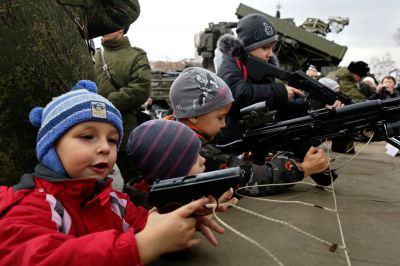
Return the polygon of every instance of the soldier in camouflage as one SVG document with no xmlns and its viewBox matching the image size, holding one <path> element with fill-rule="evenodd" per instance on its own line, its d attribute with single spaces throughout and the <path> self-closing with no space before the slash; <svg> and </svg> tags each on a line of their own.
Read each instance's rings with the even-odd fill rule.
<svg viewBox="0 0 400 266">
<path fill-rule="evenodd" d="M 35 129 L 29 124 L 28 115 L 33 106 L 42 106 L 55 96 L 67 91 L 74 84 L 80 79 L 94 79 L 93 63 L 87 44 L 90 39 L 116 30 L 135 21 L 139 15 L 140 11 L 138 0 L 51 0 L 47 1 L 27 0 L 1 0 L 0 5 L 0 41 L 1 45 L 0 68 L 0 184 L 13 184 L 21 174 L 32 169 L 36 162 L 34 145 L 36 136 Z"/>
<path fill-rule="evenodd" d="M 132 130 L 136 127 L 138 122 L 136 117 L 139 111 L 137 109 L 146 102 L 150 94 L 151 82 L 151 68 L 145 51 L 137 47 L 132 47 L 127 36 L 124 36 L 130 27 L 126 27 L 115 32 L 103 36 L 101 41 L 103 49 L 97 48 L 95 56 L 95 69 L 96 81 L 99 88 L 99 93 L 108 99 L 118 108 L 122 115 L 123 119 L 124 132 L 123 141 L 117 157 L 117 164 L 126 183 L 137 174 L 131 159 L 128 158 L 125 147 L 129 136 Z"/>
<path fill-rule="evenodd" d="M 351 62 L 347 67 L 341 67 L 334 71 L 327 74 L 326 77 L 334 80 L 338 82 L 340 86 L 340 91 L 350 97 L 356 102 L 361 102 L 366 100 L 365 95 L 359 90 L 358 84 L 362 79 L 364 77 L 368 75 L 369 69 L 368 64 L 362 61 L 355 62 Z"/>
</svg>

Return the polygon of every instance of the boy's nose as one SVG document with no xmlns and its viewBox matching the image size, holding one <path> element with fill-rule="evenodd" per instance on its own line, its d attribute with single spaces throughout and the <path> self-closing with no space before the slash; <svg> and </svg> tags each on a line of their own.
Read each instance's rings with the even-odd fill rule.
<svg viewBox="0 0 400 266">
<path fill-rule="evenodd" d="M 108 154 L 109 153 L 111 148 L 109 142 L 106 140 L 100 140 L 97 147 L 97 152 L 100 153 L 104 153 Z"/>
<path fill-rule="evenodd" d="M 205 164 L 206 159 L 204 157 L 200 156 L 200 164 L 201 166 Z"/>
<path fill-rule="evenodd" d="M 225 128 L 226 127 L 226 123 L 225 118 L 221 123 L 221 128 Z"/>
</svg>

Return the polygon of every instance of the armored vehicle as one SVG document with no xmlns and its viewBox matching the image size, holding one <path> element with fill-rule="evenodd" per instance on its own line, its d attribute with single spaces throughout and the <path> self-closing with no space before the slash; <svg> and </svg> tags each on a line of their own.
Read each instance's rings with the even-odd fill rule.
<svg viewBox="0 0 400 266">
<path fill-rule="evenodd" d="M 347 18 L 334 17 L 330 18 L 327 23 L 320 19 L 309 18 L 300 26 L 296 26 L 292 19 L 285 19 L 279 18 L 279 11 L 275 17 L 243 4 L 239 4 L 235 14 L 239 19 L 249 14 L 261 14 L 267 17 L 275 26 L 279 35 L 279 39 L 274 52 L 278 57 L 282 68 L 289 71 L 301 69 L 305 70 L 311 63 L 324 73 L 337 66 L 343 58 L 348 48 L 338 44 L 325 38 L 326 34 L 333 31 L 340 32 L 344 26 L 350 24 Z M 229 33 L 233 34 L 232 28 L 236 27 L 236 22 L 220 22 L 216 24 L 210 23 L 208 28 L 204 30 L 197 45 L 197 53 L 203 57 L 203 67 L 214 70 L 213 62 L 214 52 L 219 36 L 225 33 Z"/>
<path fill-rule="evenodd" d="M 333 31 L 339 32 L 349 23 L 348 19 L 339 17 L 329 18 L 329 22 L 325 22 L 321 19 L 309 18 L 301 26 L 296 26 L 292 19 L 284 19 L 280 18 L 277 11 L 277 16 L 272 16 L 243 4 L 239 4 L 235 14 L 239 19 L 249 14 L 256 13 L 264 15 L 269 18 L 276 27 L 279 37 L 274 53 L 279 57 L 280 67 L 288 71 L 292 71 L 301 69 L 305 71 L 309 65 L 314 65 L 324 74 L 336 68 L 346 53 L 348 47 L 337 44 L 325 38 L 326 34 Z M 213 58 L 219 37 L 224 34 L 234 34 L 233 28 L 236 28 L 237 22 L 219 22 L 217 23 L 209 23 L 208 27 L 199 33 L 195 39 L 195 45 L 197 53 L 201 57 L 202 61 L 201 65 L 209 70 L 214 71 Z M 152 78 L 152 99 L 162 99 L 168 101 L 169 88 L 176 76 L 169 73 L 153 73 Z"/>
</svg>

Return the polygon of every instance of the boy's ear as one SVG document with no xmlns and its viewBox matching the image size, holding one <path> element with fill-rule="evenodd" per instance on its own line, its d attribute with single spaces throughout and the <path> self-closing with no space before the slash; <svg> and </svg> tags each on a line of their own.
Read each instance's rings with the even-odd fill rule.
<svg viewBox="0 0 400 266">
<path fill-rule="evenodd" d="M 193 124 L 197 124 L 198 122 L 199 121 L 197 116 L 195 117 L 188 118 L 189 121 Z"/>
</svg>

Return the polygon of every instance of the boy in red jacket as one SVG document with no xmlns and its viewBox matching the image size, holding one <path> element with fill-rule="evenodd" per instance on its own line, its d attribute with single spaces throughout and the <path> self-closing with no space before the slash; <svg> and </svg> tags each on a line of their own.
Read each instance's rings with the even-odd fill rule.
<svg viewBox="0 0 400 266">
<path fill-rule="evenodd" d="M 32 174 L 27 174 L 22 177 L 20 183 L 12 187 L 0 187 L 0 265 L 109 265 L 115 263 L 119 265 L 136 265 L 145 264 L 163 254 L 192 247 L 198 244 L 200 240 L 192 238 L 197 227 L 213 245 L 217 243 L 210 229 L 222 234 L 223 229 L 207 217 L 193 218 L 192 214 L 212 200 L 204 197 L 167 214 L 160 214 L 154 209 L 149 213 L 143 208 L 135 206 L 129 199 L 128 195 L 112 190 L 111 181 L 107 176 L 115 164 L 117 151 L 122 139 L 122 122 L 120 113 L 108 100 L 97 94 L 96 84 L 89 81 L 80 81 L 71 91 L 53 99 L 45 108 L 35 107 L 30 114 L 30 120 L 33 125 L 39 127 L 36 150 L 40 163 Z"/>
</svg>

